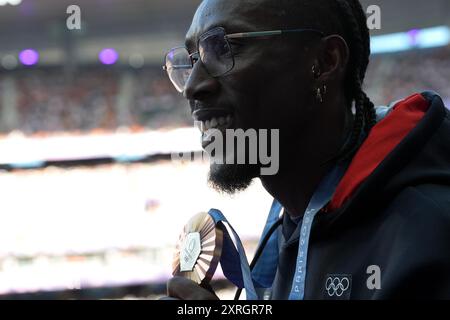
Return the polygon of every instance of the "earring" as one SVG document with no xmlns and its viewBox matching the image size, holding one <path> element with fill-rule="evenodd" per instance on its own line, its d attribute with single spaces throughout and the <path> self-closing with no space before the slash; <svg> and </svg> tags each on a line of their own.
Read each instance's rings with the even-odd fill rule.
<svg viewBox="0 0 450 320">
<path fill-rule="evenodd" d="M 327 92 L 327 86 L 325 85 L 323 85 L 321 89 L 319 86 L 316 90 L 316 99 L 321 103 L 323 103 L 324 99 L 324 96 Z"/>
<path fill-rule="evenodd" d="M 323 96 L 320 88 L 318 86 L 316 93 L 316 99 L 321 103 L 323 103 Z"/>
<path fill-rule="evenodd" d="M 314 78 L 318 79 L 320 77 L 321 73 L 320 69 L 314 64 L 312 67 L 312 71 Z"/>
</svg>

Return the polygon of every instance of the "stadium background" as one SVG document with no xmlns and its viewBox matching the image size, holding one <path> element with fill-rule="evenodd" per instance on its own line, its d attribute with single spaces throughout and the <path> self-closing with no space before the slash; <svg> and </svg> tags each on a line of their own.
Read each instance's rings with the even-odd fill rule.
<svg viewBox="0 0 450 320">
<path fill-rule="evenodd" d="M 170 276 L 173 247 L 182 227 L 190 216 L 213 207 L 221 209 L 240 234 L 250 254 L 257 243 L 271 199 L 257 182 L 246 192 L 232 198 L 214 193 L 206 185 L 207 164 L 203 162 L 171 162 L 170 155 L 173 151 L 200 150 L 199 136 L 190 119 L 186 102 L 177 94 L 161 68 L 165 50 L 180 44 L 199 0 L 80 0 L 76 2 L 64 0 L 0 0 L 0 298 L 154 298 L 164 293 L 165 282 Z M 378 106 L 421 90 L 432 89 L 440 93 L 450 106 L 450 3 L 446 0 L 404 0 L 388 1 L 364 0 L 362 5 L 378 4 L 382 11 L 382 29 L 373 31 L 372 36 L 406 32 L 390 38 L 378 38 L 384 48 L 372 57 L 366 83 L 367 93 Z M 66 7 L 75 3 L 81 7 L 82 30 L 69 32 L 66 27 Z M 216 285 L 222 297 L 230 297 L 230 292 L 218 271 Z"/>
</svg>

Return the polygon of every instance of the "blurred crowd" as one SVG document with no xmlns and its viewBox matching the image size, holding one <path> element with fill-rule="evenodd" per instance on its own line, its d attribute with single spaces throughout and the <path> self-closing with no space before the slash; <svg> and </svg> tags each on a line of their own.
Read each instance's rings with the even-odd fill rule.
<svg viewBox="0 0 450 320">
<path fill-rule="evenodd" d="M 15 99 L 14 100 L 15 107 L 8 112 L 16 112 L 15 123 L 0 126 L 0 132 L 6 133 L 12 129 L 21 131 L 26 134 L 34 134 L 44 132 L 89 132 L 95 130 L 102 130 L 110 131 L 123 127 L 138 130 L 146 128 L 157 129 L 190 124 L 186 102 L 176 93 L 163 71 L 155 68 L 147 68 L 139 70 L 135 70 L 116 68 L 97 67 L 93 68 L 81 68 L 73 73 L 68 73 L 61 68 L 42 68 L 24 69 L 0 75 L 0 83 L 5 79 L 12 80 Z M 4 91 L 0 84 L 0 101 Z"/>
<path fill-rule="evenodd" d="M 4 108 L 5 101 L 2 97 L 6 90 L 5 79 L 9 79 L 8 90 L 14 90 L 13 102 L 6 100 L 8 104 L 12 103 L 14 107 L 9 106 L 8 112 L 14 112 L 16 116 L 8 118 L 10 122 L 0 121 L 0 132 L 7 133 L 14 130 L 18 130 L 28 135 L 44 132 L 87 132 L 100 129 L 110 131 L 124 127 L 134 130 L 192 126 L 187 102 L 175 90 L 161 69 L 147 67 L 138 70 L 122 67 L 99 67 L 82 67 L 73 72 L 68 72 L 60 68 L 27 68 L 9 72 L 0 72 L 0 109 Z M 450 47 L 435 49 L 430 49 L 383 55 L 376 55 L 372 57 L 365 83 L 366 91 L 376 105 L 383 105 L 410 95 L 415 92 L 431 89 L 438 92 L 447 102 L 450 97 Z"/>
<path fill-rule="evenodd" d="M 400 53 L 372 56 L 365 84 L 367 94 L 376 105 L 385 105 L 389 103 L 403 98 L 417 92 L 421 92 L 425 90 L 433 90 L 440 94 L 449 108 L 450 98 L 450 45 L 449 47 L 411 51 Z"/>
</svg>

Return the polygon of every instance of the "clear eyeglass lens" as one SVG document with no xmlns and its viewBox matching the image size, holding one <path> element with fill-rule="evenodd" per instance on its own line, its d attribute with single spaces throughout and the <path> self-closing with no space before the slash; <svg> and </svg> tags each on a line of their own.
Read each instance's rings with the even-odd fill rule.
<svg viewBox="0 0 450 320">
<path fill-rule="evenodd" d="M 187 81 L 192 71 L 192 62 L 188 52 L 186 48 L 180 47 L 171 50 L 166 56 L 166 68 L 169 78 L 175 87 L 179 92 L 183 92 Z"/>
<path fill-rule="evenodd" d="M 234 61 L 230 46 L 229 45 L 225 38 L 226 34 L 224 28 L 215 28 L 201 36 L 198 44 L 199 56 L 207 72 L 213 77 L 218 77 L 230 71 L 234 66 Z M 193 62 L 187 49 L 183 47 L 179 47 L 171 50 L 166 56 L 166 69 L 170 79 L 173 84 L 179 92 L 183 92 L 186 84 L 192 71 L 193 66 Z"/>
<path fill-rule="evenodd" d="M 225 38 L 225 30 L 221 28 L 218 28 L 206 33 L 200 38 L 199 45 L 199 52 L 201 60 L 210 75 L 214 77 L 220 76 L 228 72 L 233 68 L 234 62 L 230 47 Z"/>
</svg>

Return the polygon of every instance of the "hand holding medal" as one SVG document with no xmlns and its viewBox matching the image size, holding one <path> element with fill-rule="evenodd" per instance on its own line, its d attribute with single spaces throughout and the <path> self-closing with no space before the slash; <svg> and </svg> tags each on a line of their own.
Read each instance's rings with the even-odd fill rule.
<svg viewBox="0 0 450 320">
<path fill-rule="evenodd" d="M 173 262 L 173 275 L 187 278 L 199 284 L 205 283 L 209 283 L 219 263 L 222 251 L 223 239 L 223 231 L 217 227 L 211 216 L 207 213 L 200 213 L 193 217 L 189 221 L 185 226 L 180 236 L 177 244 Z"/>
<path fill-rule="evenodd" d="M 220 261 L 225 277 L 239 288 L 246 288 L 247 300 L 254 300 L 258 298 L 254 287 L 250 270 L 243 246 L 237 234 L 220 211 L 212 208 L 208 213 L 201 213 L 191 218 L 184 228 L 178 240 L 176 247 L 173 263 L 173 275 L 187 278 L 202 286 L 208 286 Z M 234 235 L 234 241 L 230 236 L 228 229 Z"/>
</svg>

